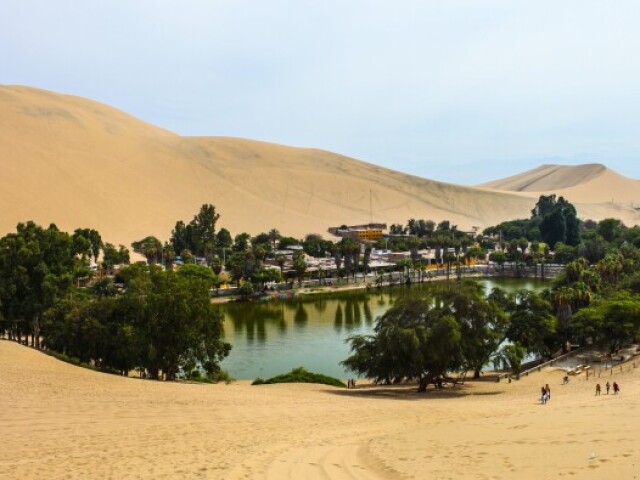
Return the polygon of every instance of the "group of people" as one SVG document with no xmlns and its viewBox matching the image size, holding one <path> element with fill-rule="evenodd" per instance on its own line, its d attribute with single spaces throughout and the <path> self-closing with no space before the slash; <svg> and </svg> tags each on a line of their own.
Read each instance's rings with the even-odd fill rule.
<svg viewBox="0 0 640 480">
<path fill-rule="evenodd" d="M 606 394 L 609 395 L 609 393 L 612 386 L 613 390 L 613 395 L 618 395 L 620 391 L 620 388 L 618 384 L 614 381 L 612 385 L 607 381 L 605 385 L 606 390 Z M 598 396 L 601 394 L 601 386 L 598 382 L 598 384 L 596 384 L 596 391 L 595 395 Z"/>
<path fill-rule="evenodd" d="M 551 397 L 549 384 L 545 384 L 547 385 L 541 387 L 541 403 L 545 404 L 549 401 Z M 613 394 L 618 395 L 620 391 L 620 385 L 616 382 L 610 383 L 608 380 L 605 385 L 606 393 L 608 396 L 612 388 L 613 390 Z M 598 384 L 597 382 L 596 387 L 595 395 L 600 397 L 602 388 L 599 382 Z M 563 385 L 569 382 L 568 376 L 563 377 Z"/>
<path fill-rule="evenodd" d="M 347 384 L 347 388 L 350 389 L 354 389 L 356 387 L 356 383 L 355 379 L 348 379 Z"/>
<path fill-rule="evenodd" d="M 549 384 L 545 384 L 547 385 L 541 387 L 541 402 L 542 404 L 546 404 L 550 399 L 551 398 L 551 394 Z"/>
</svg>

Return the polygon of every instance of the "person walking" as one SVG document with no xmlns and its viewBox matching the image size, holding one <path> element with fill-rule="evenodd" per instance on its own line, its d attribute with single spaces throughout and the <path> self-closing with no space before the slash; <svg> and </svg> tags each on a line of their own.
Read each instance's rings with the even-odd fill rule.
<svg viewBox="0 0 640 480">
<path fill-rule="evenodd" d="M 541 402 L 542 404 L 546 404 L 547 399 L 547 395 L 546 390 L 544 386 L 542 386 L 541 389 Z"/>
<path fill-rule="evenodd" d="M 609 382 L 608 380 L 605 386 L 607 395 L 609 395 L 609 393 L 611 386 Z"/>
<path fill-rule="evenodd" d="M 600 396 L 601 392 L 601 387 L 599 383 L 597 384 L 596 385 L 596 391 L 595 395 L 598 396 Z"/>
<path fill-rule="evenodd" d="M 620 390 L 619 385 L 618 386 L 617 382 L 613 382 L 613 387 L 614 395 L 618 395 L 618 394 Z"/>
<path fill-rule="evenodd" d="M 547 400 L 550 400 L 551 396 L 550 395 L 550 389 L 549 384 L 546 384 L 545 387 L 546 394 L 547 396 Z"/>
</svg>

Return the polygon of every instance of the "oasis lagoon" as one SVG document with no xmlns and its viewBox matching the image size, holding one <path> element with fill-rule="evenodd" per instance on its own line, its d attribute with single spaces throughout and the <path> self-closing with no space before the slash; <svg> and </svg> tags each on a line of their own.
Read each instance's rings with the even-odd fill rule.
<svg viewBox="0 0 640 480">
<path fill-rule="evenodd" d="M 220 365 L 236 379 L 268 378 L 301 366 L 309 370 L 342 379 L 354 376 L 341 366 L 340 362 L 348 357 L 350 352 L 347 340 L 351 335 L 372 333 L 376 318 L 384 314 L 397 299 L 417 291 L 435 288 L 448 288 L 445 281 L 411 285 L 407 287 L 393 287 L 373 291 L 357 290 L 265 302 L 231 303 L 220 305 L 225 317 L 224 327 L 225 339 L 233 345 L 231 353 Z M 483 279 L 478 281 L 488 294 L 495 286 L 511 292 L 523 289 L 540 291 L 549 284 L 531 279 Z"/>
</svg>

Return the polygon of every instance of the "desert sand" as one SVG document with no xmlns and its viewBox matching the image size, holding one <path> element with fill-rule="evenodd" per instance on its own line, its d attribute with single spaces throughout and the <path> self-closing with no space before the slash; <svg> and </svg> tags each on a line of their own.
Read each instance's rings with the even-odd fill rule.
<svg viewBox="0 0 640 480">
<path fill-rule="evenodd" d="M 318 149 L 290 147 L 242 139 L 217 137 L 184 137 L 144 122 L 121 111 L 91 100 L 22 86 L 0 86 L 0 235 L 14 230 L 19 221 L 33 220 L 44 225 L 53 223 L 67 232 L 79 227 L 97 228 L 107 242 L 128 244 L 151 233 L 166 240 L 178 219 L 189 221 L 203 203 L 213 203 L 221 215 L 220 224 L 236 234 L 244 230 L 252 234 L 276 228 L 286 235 L 301 236 L 307 233 L 325 234 L 329 226 L 370 222 L 404 223 L 410 218 L 449 220 L 462 229 L 493 225 L 504 220 L 527 217 L 537 198 L 534 192 L 509 191 L 453 185 L 412 176 Z M 579 216 L 598 220 L 610 216 L 620 217 L 628 226 L 640 223 L 640 213 L 618 198 L 619 185 L 605 183 L 594 198 L 591 186 L 580 183 L 567 198 L 578 203 Z M 640 203 L 640 185 L 635 181 L 629 197 Z"/>
<path fill-rule="evenodd" d="M 614 205 L 640 207 L 640 185 L 638 181 L 621 175 L 601 164 L 585 164 L 576 166 L 556 165 L 545 165 L 517 175 L 485 183 L 479 186 L 498 190 L 528 193 L 535 197 L 543 194 L 547 195 L 553 193 L 563 196 L 573 202 L 584 204 L 601 204 L 600 208 L 607 204 Z"/>
<path fill-rule="evenodd" d="M 640 473 L 640 448 L 636 439 L 640 430 L 640 368 L 606 377 L 621 383 L 621 395 L 594 397 L 595 381 L 576 377 L 567 385 L 561 385 L 562 372 L 547 369 L 512 383 L 479 382 L 420 395 L 405 387 L 381 387 L 346 390 L 314 385 L 280 385 L 253 387 L 242 381 L 226 385 L 207 385 L 164 383 L 107 375 L 68 365 L 34 350 L 6 341 L 0 341 L 0 443 L 0 478 L 33 479 L 37 478 L 66 479 L 108 478 L 157 479 L 201 478 L 220 479 L 457 479 L 546 478 L 633 479 Z M 543 383 L 551 384 L 552 400 L 544 406 L 538 402 L 538 390 Z"/>
</svg>

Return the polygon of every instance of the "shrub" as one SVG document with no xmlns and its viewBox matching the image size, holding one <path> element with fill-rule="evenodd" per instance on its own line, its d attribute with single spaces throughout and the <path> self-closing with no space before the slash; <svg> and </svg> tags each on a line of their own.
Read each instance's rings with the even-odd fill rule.
<svg viewBox="0 0 640 480">
<path fill-rule="evenodd" d="M 292 370 L 291 372 L 273 377 L 265 380 L 261 378 L 257 378 L 251 385 L 257 385 L 283 383 L 309 383 L 322 384 L 339 387 L 346 388 L 346 385 L 341 381 L 335 378 L 322 374 L 310 372 L 301 366 Z"/>
</svg>

